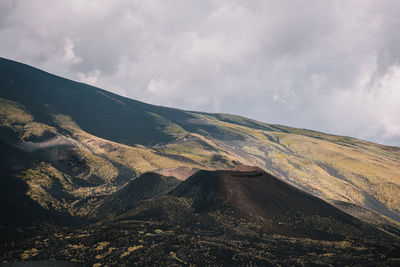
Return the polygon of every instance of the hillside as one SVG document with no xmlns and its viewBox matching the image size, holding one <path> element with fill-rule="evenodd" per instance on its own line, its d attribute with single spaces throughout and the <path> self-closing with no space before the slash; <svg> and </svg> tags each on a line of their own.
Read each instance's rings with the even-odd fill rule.
<svg viewBox="0 0 400 267">
<path fill-rule="evenodd" d="M 34 153 L 38 159 L 30 164 L 7 165 L 1 171 L 20 176 L 30 186 L 28 174 L 32 173 L 46 181 L 59 180 L 63 189 L 74 196 L 90 195 L 112 190 L 145 172 L 182 166 L 193 168 L 211 169 L 230 168 L 240 163 L 259 166 L 277 177 L 319 197 L 351 203 L 372 210 L 400 222 L 400 148 L 380 145 L 348 137 L 336 136 L 313 131 L 263 123 L 233 115 L 192 112 L 151 105 L 116 95 L 104 90 L 58 77 L 28 66 L 5 59 L 0 59 L 0 99 L 2 158 L 7 157 L 15 147 L 20 148 L 19 153 L 30 159 Z M 56 204 L 59 200 L 55 197 L 46 196 L 47 201 L 73 213 L 70 203 Z M 48 192 L 37 193 L 36 201 L 40 203 Z M 31 187 L 28 191 L 43 190 Z"/>
</svg>

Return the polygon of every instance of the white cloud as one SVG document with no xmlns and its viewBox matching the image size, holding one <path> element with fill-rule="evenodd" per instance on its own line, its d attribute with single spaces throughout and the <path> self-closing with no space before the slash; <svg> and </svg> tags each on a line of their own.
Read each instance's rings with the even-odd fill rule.
<svg viewBox="0 0 400 267">
<path fill-rule="evenodd" d="M 0 55 L 36 66 L 57 74 L 85 82 L 137 99 L 157 104 L 204 111 L 237 113 L 263 121 L 319 130 L 364 138 L 389 144 L 400 144 L 399 127 L 400 123 L 399 102 L 400 24 L 400 2 L 387 0 L 378 2 L 370 0 L 344 1 L 241 1 L 198 1 L 176 0 L 166 2 L 161 0 L 145 1 L 87 1 L 75 0 L 64 2 L 39 0 L 35 1 L 2 1 L 0 5 Z"/>
<path fill-rule="evenodd" d="M 373 94 L 371 103 L 370 108 L 376 109 L 377 115 L 377 120 L 382 124 L 383 128 L 383 135 L 379 138 L 383 141 L 388 140 L 386 139 L 392 140 L 393 143 L 400 139 L 400 64 L 389 69 L 387 73 L 378 81 L 376 91 L 369 94 Z"/>
<path fill-rule="evenodd" d="M 95 71 L 91 71 L 87 73 L 78 73 L 79 81 L 80 81 L 87 84 L 95 86 L 98 82 L 100 77 L 100 71 L 97 69 L 93 70 Z"/>
<path fill-rule="evenodd" d="M 76 64 L 81 62 L 82 60 L 80 57 L 75 54 L 74 49 L 74 43 L 71 39 L 67 38 L 65 38 L 64 41 L 64 53 L 63 58 L 67 64 Z"/>
</svg>

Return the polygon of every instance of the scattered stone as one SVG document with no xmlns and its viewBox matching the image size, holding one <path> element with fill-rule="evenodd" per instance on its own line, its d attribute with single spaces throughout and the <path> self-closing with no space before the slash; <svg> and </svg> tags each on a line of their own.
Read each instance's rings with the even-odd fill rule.
<svg viewBox="0 0 400 267">
<path fill-rule="evenodd" d="M 179 258 L 177 256 L 175 252 L 172 251 L 169 253 L 171 257 L 179 262 L 186 264 L 188 264 L 186 262 Z"/>
<path fill-rule="evenodd" d="M 143 248 L 143 245 L 139 245 L 137 246 L 129 247 L 127 251 L 121 254 L 120 258 L 126 257 L 127 256 L 133 252 L 133 251 Z"/>
<path fill-rule="evenodd" d="M 35 256 L 40 252 L 35 248 L 33 248 L 31 249 L 26 250 L 22 253 L 21 258 L 22 259 L 27 259 Z"/>
<path fill-rule="evenodd" d="M 67 247 L 74 249 L 78 249 L 80 250 L 85 248 L 87 247 L 83 244 L 68 244 Z"/>
<path fill-rule="evenodd" d="M 110 242 L 104 241 L 105 242 L 100 242 L 98 243 L 96 248 L 94 249 L 97 250 L 102 250 L 106 247 L 110 245 Z"/>
</svg>

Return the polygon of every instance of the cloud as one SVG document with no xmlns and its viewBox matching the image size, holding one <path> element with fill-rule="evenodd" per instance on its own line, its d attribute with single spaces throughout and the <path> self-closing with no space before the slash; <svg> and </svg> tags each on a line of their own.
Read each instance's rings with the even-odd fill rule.
<svg viewBox="0 0 400 267">
<path fill-rule="evenodd" d="M 94 70 L 87 73 L 77 73 L 77 75 L 80 81 L 87 84 L 95 86 L 98 82 L 100 75 L 100 71 L 97 69 Z"/>
<path fill-rule="evenodd" d="M 315 0 L 301 1 L 197 1 L 175 0 L 167 2 L 159 0 L 147 1 L 86 1 L 74 0 L 61 3 L 52 1 L 5 1 L 0 3 L 0 55 L 30 64 L 54 73 L 95 85 L 129 97 L 152 103 L 189 109 L 240 114 L 263 121 L 353 136 L 388 144 L 400 145 L 399 97 L 400 35 L 399 1 L 319 1 Z"/>
<path fill-rule="evenodd" d="M 68 64 L 76 64 L 82 61 L 82 60 L 79 56 L 75 55 L 74 48 L 74 43 L 71 39 L 67 38 L 65 38 L 64 41 L 64 52 L 63 57 L 64 61 Z"/>
</svg>

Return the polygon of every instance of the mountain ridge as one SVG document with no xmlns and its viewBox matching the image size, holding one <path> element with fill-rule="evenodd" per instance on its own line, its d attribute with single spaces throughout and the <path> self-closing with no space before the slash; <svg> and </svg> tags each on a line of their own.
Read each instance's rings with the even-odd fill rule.
<svg viewBox="0 0 400 267">
<path fill-rule="evenodd" d="M 170 112 L 179 111 L 188 113 L 187 119 L 196 119 L 196 117 L 191 117 L 189 113 L 201 114 L 205 114 L 210 116 L 214 116 L 224 122 L 232 122 L 244 126 L 249 126 L 263 130 L 267 129 L 272 131 L 283 132 L 295 132 L 305 134 L 311 137 L 324 138 L 321 136 L 342 137 L 346 139 L 359 139 L 352 137 L 329 134 L 319 131 L 302 128 L 298 128 L 290 127 L 278 124 L 269 124 L 250 119 L 240 115 L 236 115 L 225 113 L 209 113 L 202 111 L 188 111 L 176 108 L 150 104 L 127 97 L 122 96 L 100 88 L 95 86 L 88 85 L 84 83 L 74 81 L 70 79 L 61 77 L 51 73 L 39 69 L 26 64 L 0 57 L 1 64 L 0 64 L 3 81 L 3 84 L 7 80 L 11 85 L 18 81 L 16 74 L 20 74 L 26 68 L 30 69 L 44 77 L 50 76 L 47 80 L 61 80 L 68 85 L 59 86 L 71 88 L 78 87 L 78 89 L 85 88 L 84 90 L 89 90 L 93 93 L 98 94 L 107 98 L 113 102 L 123 105 L 127 105 L 124 101 L 132 102 L 142 107 L 149 108 L 147 109 L 155 108 L 166 114 L 165 110 L 169 110 Z M 18 99 L 12 96 L 17 92 L 13 92 L 8 94 L 11 100 L 19 101 Z M 389 148 L 399 148 L 395 146 L 382 145 Z M 48 122 L 52 121 L 50 117 L 45 116 Z M 132 144 L 137 144 L 138 140 L 137 140 Z M 28 102 L 34 99 L 30 98 Z M 5 96 L 3 90 L 2 95 Z M 21 94 L 27 91 L 21 92 L 19 93 Z M 13 68 L 10 70 L 10 66 Z"/>
<path fill-rule="evenodd" d="M 400 157 L 400 148 L 384 146 L 357 139 L 326 134 L 319 132 L 263 123 L 235 115 L 185 111 L 152 105 L 119 96 L 101 89 L 68 80 L 10 60 L 0 59 L 0 90 L 2 129 L 10 129 L 0 137 L 7 143 L 17 142 L 48 141 L 50 136 L 57 136 L 73 144 L 68 155 L 63 155 L 55 147 L 39 150 L 48 153 L 50 149 L 60 160 L 43 159 L 62 173 L 79 177 L 82 182 L 97 186 L 114 181 L 118 177 L 119 184 L 127 182 L 130 177 L 136 177 L 145 172 L 184 166 L 191 168 L 210 169 L 231 168 L 238 164 L 256 165 L 293 185 L 322 198 L 349 202 L 375 211 L 400 222 L 400 192 L 400 183 L 398 178 Z"/>
</svg>

